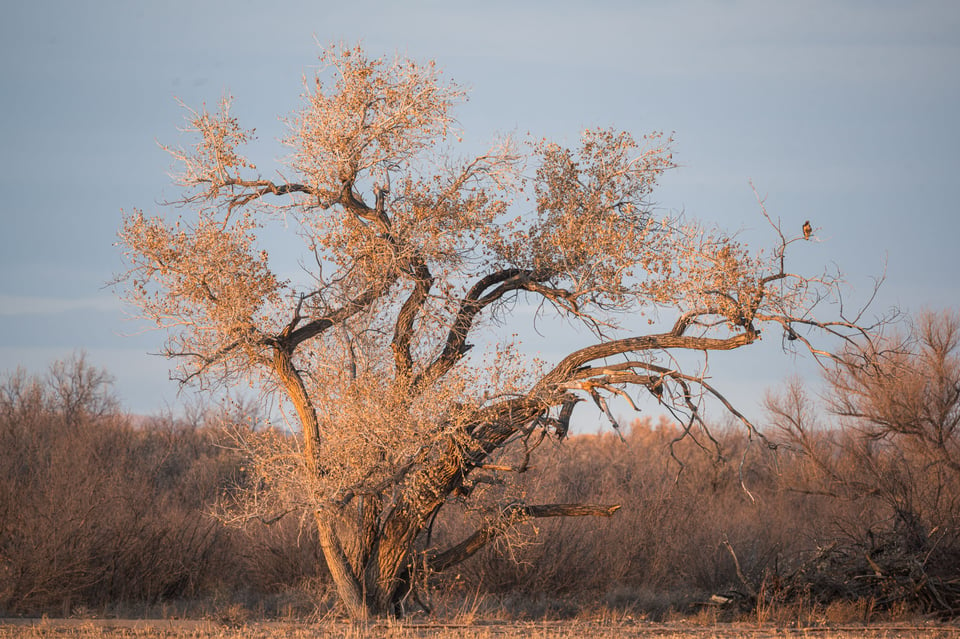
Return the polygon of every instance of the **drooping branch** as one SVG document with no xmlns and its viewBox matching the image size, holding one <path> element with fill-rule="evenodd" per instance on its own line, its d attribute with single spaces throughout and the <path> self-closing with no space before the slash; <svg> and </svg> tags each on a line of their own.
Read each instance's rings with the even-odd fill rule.
<svg viewBox="0 0 960 639">
<path fill-rule="evenodd" d="M 679 335 L 674 332 L 612 340 L 589 346 L 575 351 L 566 357 L 539 382 L 538 388 L 546 391 L 552 387 L 557 387 L 570 380 L 577 378 L 576 370 L 594 361 L 633 352 L 643 352 L 657 350 L 719 351 L 736 349 L 754 342 L 759 338 L 758 334 L 747 331 L 724 338 Z"/>
<path fill-rule="evenodd" d="M 495 520 L 485 525 L 458 544 L 429 558 L 427 563 L 432 570 L 443 571 L 466 560 L 503 533 L 510 526 L 531 518 L 588 516 L 611 517 L 622 506 L 616 505 L 565 504 L 530 505 L 514 504 L 502 510 Z"/>
</svg>

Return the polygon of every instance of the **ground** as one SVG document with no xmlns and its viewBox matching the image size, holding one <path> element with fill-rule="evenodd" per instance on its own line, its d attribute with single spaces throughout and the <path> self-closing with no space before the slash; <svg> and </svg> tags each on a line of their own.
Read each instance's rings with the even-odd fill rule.
<svg viewBox="0 0 960 639">
<path fill-rule="evenodd" d="M 960 625 L 924 623 L 861 626 L 792 628 L 758 627 L 747 624 L 717 624 L 700 626 L 689 622 L 659 623 L 632 620 L 517 622 L 484 622 L 440 624 L 432 623 L 392 623 L 358 624 L 334 621 L 315 623 L 265 622 L 234 626 L 207 620 L 20 619 L 0 621 L 0 639 L 47 637 L 70 639 L 156 638 L 175 639 L 257 639 L 278 638 L 305 639 L 309 638 L 356 639 L 371 637 L 390 639 L 418 639 L 425 637 L 444 639 L 563 639 L 576 637 L 586 639 L 654 638 L 661 639 L 766 639 L 794 637 L 824 639 L 891 639 L 895 638 L 936 639 L 960 638 Z"/>
</svg>

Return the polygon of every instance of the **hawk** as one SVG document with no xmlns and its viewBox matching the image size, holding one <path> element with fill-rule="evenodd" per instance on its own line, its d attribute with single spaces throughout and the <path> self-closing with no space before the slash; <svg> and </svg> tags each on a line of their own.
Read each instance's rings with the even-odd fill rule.
<svg viewBox="0 0 960 639">
<path fill-rule="evenodd" d="M 813 229 L 808 219 L 804 223 L 802 228 L 803 236 L 805 240 L 809 240 L 811 238 Z"/>
</svg>

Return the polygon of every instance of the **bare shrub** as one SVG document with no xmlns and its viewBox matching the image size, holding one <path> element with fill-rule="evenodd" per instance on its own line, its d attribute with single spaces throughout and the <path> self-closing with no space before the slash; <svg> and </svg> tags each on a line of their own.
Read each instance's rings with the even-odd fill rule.
<svg viewBox="0 0 960 639">
<path fill-rule="evenodd" d="M 213 445 L 212 433 L 166 419 L 136 424 L 134 419 L 120 413 L 110 390 L 110 377 L 103 371 L 91 368 L 82 356 L 53 364 L 47 377 L 29 376 L 21 369 L 6 376 L 0 389 L 0 525 L 0 609 L 10 613 L 48 611 L 69 612 L 73 605 L 101 607 L 114 602 L 154 602 L 164 599 L 196 596 L 216 581 L 225 560 L 225 540 L 218 524 L 201 509 L 216 493 L 225 476 L 235 471 L 227 452 Z"/>
<path fill-rule="evenodd" d="M 827 375 L 827 407 L 841 420 L 842 430 L 823 430 L 816 422 L 810 400 L 797 384 L 768 400 L 768 405 L 787 442 L 801 454 L 789 483 L 796 490 L 803 491 L 834 515 L 824 520 L 817 559 L 792 575 L 794 583 L 808 583 L 821 598 L 873 599 L 881 608 L 904 602 L 919 609 L 953 615 L 960 609 L 960 370 L 960 317 L 955 313 L 921 313 L 910 335 L 889 337 L 866 350 L 847 350 Z"/>
<path fill-rule="evenodd" d="M 636 420 L 622 439 L 610 433 L 540 440 L 536 458 L 516 449 L 479 469 L 428 525 L 420 547 L 454 545 L 488 521 L 487 504 L 520 504 L 548 499 L 570 504 L 602 499 L 622 504 L 616 518 L 505 519 L 493 543 L 447 575 L 433 575 L 426 565 L 414 565 L 406 578 L 434 594 L 423 603 L 436 610 L 460 609 L 466 600 L 486 614 L 519 618 L 570 617 L 595 608 L 635 611 L 660 618 L 705 607 L 709 618 L 728 618 L 749 611 L 757 620 L 769 622 L 868 620 L 909 610 L 950 612 L 957 591 L 960 518 L 950 402 L 956 354 L 949 340 L 927 338 L 921 321 L 917 340 L 898 339 L 895 359 L 898 371 L 925 382 L 926 393 L 906 392 L 928 414 L 939 396 L 946 423 L 893 431 L 873 408 L 889 402 L 880 389 L 839 386 L 852 414 L 843 415 L 845 429 L 829 429 L 800 385 L 790 386 L 772 404 L 782 436 L 775 452 L 731 426 L 711 428 L 717 444 L 704 450 L 673 421 Z M 122 602 L 141 605 L 192 598 L 210 601 L 215 609 L 261 615 L 309 614 L 317 609 L 317 593 L 334 591 L 321 561 L 316 528 L 292 513 L 273 518 L 241 517 L 230 525 L 209 515 L 215 501 L 228 502 L 238 489 L 248 498 L 263 481 L 277 482 L 278 476 L 263 477 L 239 442 L 281 451 L 299 444 L 296 435 L 263 428 L 255 408 L 197 409 L 187 418 L 164 416 L 136 420 L 120 413 L 109 393 L 109 375 L 89 368 L 81 359 L 56 365 L 50 378 L 11 372 L 0 385 L 0 608 L 8 614 L 99 609 Z M 420 605 L 409 592 L 403 602 L 408 611 Z M 529 464 L 538 472 L 504 472 Z M 905 387 L 884 377 L 884 389 Z"/>
</svg>

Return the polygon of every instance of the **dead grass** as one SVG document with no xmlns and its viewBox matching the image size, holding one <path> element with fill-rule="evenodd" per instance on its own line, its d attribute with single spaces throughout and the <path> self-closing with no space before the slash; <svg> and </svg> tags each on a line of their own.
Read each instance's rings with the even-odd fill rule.
<svg viewBox="0 0 960 639">
<path fill-rule="evenodd" d="M 413 623 L 387 622 L 364 624 L 330 621 L 321 623 L 261 622 L 242 625 L 226 625 L 210 620 L 112 620 L 46 619 L 38 620 L 0 620 L 0 639 L 54 637 L 65 639 L 133 639 L 137 638 L 192 639 L 257 639 L 278 638 L 301 639 L 320 637 L 335 639 L 359 639 L 369 637 L 389 639 L 419 639 L 425 637 L 440 639 L 561 639 L 570 638 L 597 639 L 642 638 L 675 639 L 769 639 L 794 637 L 824 639 L 891 639 L 895 638 L 944 639 L 960 637 L 960 625 L 915 624 L 854 625 L 841 627 L 824 626 L 793 628 L 761 627 L 751 624 L 698 624 L 698 619 L 669 623 L 656 623 L 630 619 L 611 621 L 549 621 L 533 622 Z"/>
</svg>

